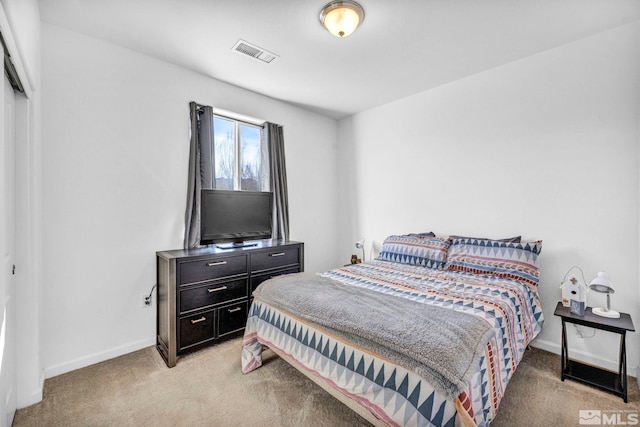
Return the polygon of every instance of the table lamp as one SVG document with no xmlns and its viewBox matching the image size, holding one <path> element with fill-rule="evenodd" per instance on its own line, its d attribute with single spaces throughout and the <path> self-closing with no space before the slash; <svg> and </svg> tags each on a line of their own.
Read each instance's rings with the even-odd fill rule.
<svg viewBox="0 0 640 427">
<path fill-rule="evenodd" d="M 355 247 L 362 250 L 362 262 L 366 261 L 365 260 L 365 258 L 364 239 L 362 239 L 355 242 Z"/>
<path fill-rule="evenodd" d="M 607 297 L 607 308 L 593 308 L 592 312 L 597 315 L 610 318 L 620 318 L 620 313 L 610 308 L 610 294 L 614 293 L 613 285 L 607 273 L 602 271 L 598 273 L 596 278 L 591 281 L 589 288 L 597 292 L 606 293 Z"/>
</svg>

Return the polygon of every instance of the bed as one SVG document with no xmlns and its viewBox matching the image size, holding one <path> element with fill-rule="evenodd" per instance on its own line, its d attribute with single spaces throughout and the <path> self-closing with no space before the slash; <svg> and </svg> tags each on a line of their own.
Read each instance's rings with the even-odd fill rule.
<svg viewBox="0 0 640 427">
<path fill-rule="evenodd" d="M 384 241 L 379 256 L 374 260 L 317 274 L 301 273 L 276 277 L 261 284 L 255 291 L 243 339 L 242 370 L 246 374 L 262 365 L 262 350 L 268 347 L 330 393 L 375 425 L 410 426 L 487 426 L 494 419 L 508 383 L 531 340 L 537 336 L 544 321 L 537 290 L 541 241 L 521 242 L 519 238 L 496 240 L 462 237 L 437 237 L 431 233 L 388 236 Z"/>
</svg>

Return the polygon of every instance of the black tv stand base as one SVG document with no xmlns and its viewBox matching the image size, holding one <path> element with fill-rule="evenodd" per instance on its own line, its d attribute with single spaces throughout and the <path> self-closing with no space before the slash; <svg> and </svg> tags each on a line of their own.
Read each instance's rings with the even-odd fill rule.
<svg viewBox="0 0 640 427">
<path fill-rule="evenodd" d="M 242 242 L 240 243 L 220 244 L 215 245 L 217 248 L 225 250 L 230 249 L 240 248 L 251 247 L 257 246 L 259 244 L 256 242 Z"/>
</svg>

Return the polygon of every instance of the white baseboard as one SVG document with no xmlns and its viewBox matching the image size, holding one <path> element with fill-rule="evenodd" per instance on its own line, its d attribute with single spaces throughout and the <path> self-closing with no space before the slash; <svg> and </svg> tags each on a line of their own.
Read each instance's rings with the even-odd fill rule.
<svg viewBox="0 0 640 427">
<path fill-rule="evenodd" d="M 17 398 L 17 409 L 21 409 L 30 406 L 39 402 L 43 399 L 43 393 L 45 376 L 45 372 L 46 371 L 42 370 L 39 377 L 38 384 L 36 388 L 30 392 L 24 393 L 18 393 Z"/>
<path fill-rule="evenodd" d="M 541 338 L 536 338 L 531 342 L 531 346 L 537 348 L 556 354 L 561 355 L 561 349 L 560 345 L 554 342 L 540 339 Z"/>
<path fill-rule="evenodd" d="M 146 339 L 118 347 L 102 352 L 96 353 L 61 364 L 54 366 L 45 369 L 45 378 L 50 378 L 78 369 L 98 363 L 107 360 L 151 346 L 155 345 L 156 343 L 154 339 Z"/>
<path fill-rule="evenodd" d="M 17 403 L 17 409 L 21 409 L 32 405 L 37 403 L 41 401 L 43 397 L 43 392 L 44 376 L 43 374 L 42 380 L 38 389 L 30 393 L 26 398 L 26 399 L 21 401 Z"/>
</svg>

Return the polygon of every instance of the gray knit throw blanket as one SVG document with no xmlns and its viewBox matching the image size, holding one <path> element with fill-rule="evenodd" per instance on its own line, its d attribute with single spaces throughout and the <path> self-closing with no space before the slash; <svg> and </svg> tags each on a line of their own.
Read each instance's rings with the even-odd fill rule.
<svg viewBox="0 0 640 427">
<path fill-rule="evenodd" d="M 273 278 L 262 283 L 253 293 L 254 297 L 281 311 L 313 323 L 330 332 L 418 374 L 447 396 L 453 399 L 467 388 L 473 374 L 478 368 L 484 349 L 494 332 L 487 322 L 473 315 L 341 283 L 332 279 L 309 273 L 297 273 Z"/>
</svg>

